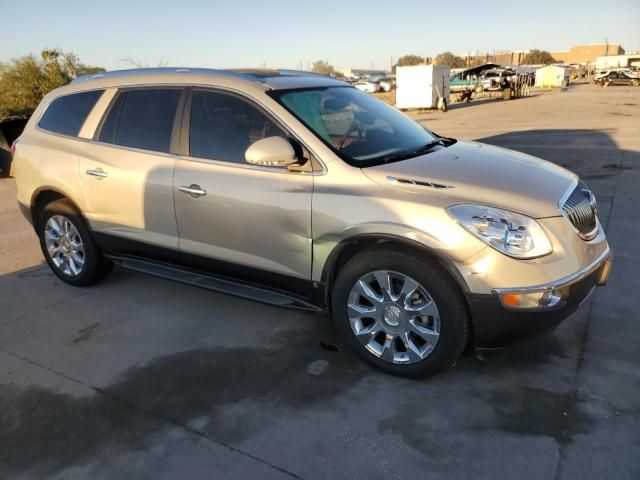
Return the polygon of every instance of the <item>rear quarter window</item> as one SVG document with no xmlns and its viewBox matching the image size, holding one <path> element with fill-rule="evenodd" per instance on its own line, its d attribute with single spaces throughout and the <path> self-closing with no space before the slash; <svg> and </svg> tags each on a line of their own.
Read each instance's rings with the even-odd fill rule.
<svg viewBox="0 0 640 480">
<path fill-rule="evenodd" d="M 57 98 L 48 106 L 40 120 L 38 126 L 43 129 L 52 132 L 65 135 L 77 137 L 88 115 L 105 90 L 95 90 L 91 91 L 65 95 Z"/>
</svg>

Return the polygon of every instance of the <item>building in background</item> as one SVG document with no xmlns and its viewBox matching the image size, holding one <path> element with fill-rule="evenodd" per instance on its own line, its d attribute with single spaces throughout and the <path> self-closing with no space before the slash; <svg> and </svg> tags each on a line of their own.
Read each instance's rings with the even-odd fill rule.
<svg viewBox="0 0 640 480">
<path fill-rule="evenodd" d="M 622 55 L 599 56 L 596 60 L 596 69 L 601 70 L 609 68 L 640 67 L 640 52 L 629 52 L 629 53 Z"/>
<path fill-rule="evenodd" d="M 471 53 L 467 52 L 462 55 L 463 58 L 467 67 L 471 67 L 488 63 L 495 63 L 503 65 L 522 65 L 525 57 L 529 50 L 522 50 L 520 51 L 497 51 L 492 54 L 475 52 L 477 53 Z"/>
<path fill-rule="evenodd" d="M 619 44 L 611 43 L 592 44 L 573 46 L 566 50 L 559 50 L 550 52 L 553 57 L 558 63 L 567 64 L 589 66 L 595 65 L 596 61 L 599 57 L 612 56 L 621 56 L 626 52 Z M 461 55 L 464 60 L 467 67 L 478 65 L 485 63 L 495 63 L 507 66 L 516 66 L 525 64 L 525 59 L 530 50 L 505 51 L 497 51 L 492 54 L 476 52 L 468 52 Z"/>
<path fill-rule="evenodd" d="M 554 51 L 549 53 L 560 63 L 571 64 L 589 65 L 595 63 L 598 57 L 607 56 L 622 55 L 626 51 L 618 44 L 601 43 L 597 44 L 593 44 L 574 46 L 568 50 Z"/>
<path fill-rule="evenodd" d="M 511 65 L 515 66 L 524 64 L 524 60 L 526 56 L 530 51 L 528 50 L 521 50 L 519 51 L 511 51 L 497 52 L 494 57 L 494 62 L 504 65 Z"/>
</svg>

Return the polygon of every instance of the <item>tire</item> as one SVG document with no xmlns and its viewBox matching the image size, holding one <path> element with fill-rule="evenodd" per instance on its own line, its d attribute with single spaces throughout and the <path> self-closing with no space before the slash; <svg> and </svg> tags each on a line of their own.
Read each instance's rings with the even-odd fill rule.
<svg viewBox="0 0 640 480">
<path fill-rule="evenodd" d="M 43 255 L 53 272 L 63 281 L 74 286 L 87 286 L 97 283 L 112 271 L 113 263 L 106 259 L 101 250 L 97 247 L 83 218 L 68 200 L 60 199 L 45 205 L 40 212 L 37 226 L 37 230 Z M 51 255 L 49 248 L 57 246 L 58 254 Z M 75 269 L 71 267 L 75 264 Z"/>
<path fill-rule="evenodd" d="M 347 344 L 364 361 L 377 368 L 393 375 L 415 378 L 432 376 L 453 365 L 467 344 L 470 323 L 465 300 L 458 286 L 448 273 L 435 261 L 400 249 L 387 247 L 375 247 L 363 251 L 349 260 L 340 271 L 333 285 L 331 305 L 334 323 Z M 398 303 L 388 301 L 390 296 L 382 293 L 383 303 L 367 302 L 381 314 L 374 313 L 378 319 L 366 318 L 369 313 L 361 313 L 362 303 L 366 301 L 359 292 L 368 290 L 361 289 L 359 282 L 379 274 L 379 272 L 388 272 L 394 295 L 405 286 L 400 277 L 414 281 L 418 284 L 415 295 L 419 304 L 426 305 L 433 315 L 430 319 L 431 327 L 419 320 L 422 330 L 432 332 L 425 336 L 430 341 L 421 346 L 414 332 L 416 319 L 409 319 L 415 312 L 412 305 L 412 314 L 403 308 L 409 296 L 399 298 Z M 422 302 L 420 288 L 426 291 L 428 297 Z M 394 305 L 400 309 L 399 317 L 395 318 Z M 356 335 L 356 329 L 360 329 L 361 335 Z M 381 288 L 374 291 L 379 296 Z M 413 331 L 408 325 L 413 322 Z M 423 350 L 417 354 L 414 349 Z M 373 288 L 374 282 L 367 285 Z M 389 334 L 394 338 L 389 341 Z M 406 347 L 411 342 L 412 348 Z"/>
</svg>

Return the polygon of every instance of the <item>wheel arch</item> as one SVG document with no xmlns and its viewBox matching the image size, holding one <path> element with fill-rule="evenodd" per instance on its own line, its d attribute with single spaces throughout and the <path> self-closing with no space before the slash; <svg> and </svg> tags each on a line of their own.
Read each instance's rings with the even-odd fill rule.
<svg viewBox="0 0 640 480">
<path fill-rule="evenodd" d="M 321 282 L 325 287 L 324 297 L 325 305 L 330 305 L 330 296 L 333 283 L 339 271 L 350 258 L 361 251 L 377 245 L 396 246 L 409 250 L 417 254 L 426 256 L 437 262 L 449 273 L 460 289 L 465 299 L 470 292 L 467 284 L 458 270 L 450 260 L 440 253 L 417 241 L 396 235 L 390 234 L 359 234 L 344 239 L 337 244 L 330 253 L 323 267 L 321 278 Z"/>
<path fill-rule="evenodd" d="M 30 206 L 31 222 L 35 231 L 37 231 L 40 210 L 48 204 L 55 201 L 63 199 L 66 200 L 75 208 L 88 226 L 88 223 L 81 210 L 73 200 L 70 195 L 56 187 L 48 186 L 44 186 L 39 188 L 32 194 Z"/>
</svg>

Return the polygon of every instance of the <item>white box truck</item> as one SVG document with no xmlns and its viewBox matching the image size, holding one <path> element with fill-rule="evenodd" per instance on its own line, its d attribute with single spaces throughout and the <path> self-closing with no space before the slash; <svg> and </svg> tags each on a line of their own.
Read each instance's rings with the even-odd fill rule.
<svg viewBox="0 0 640 480">
<path fill-rule="evenodd" d="M 422 109 L 437 108 L 442 107 L 438 100 L 441 98 L 448 103 L 449 100 L 450 70 L 448 66 L 438 65 L 420 65 L 418 66 L 402 66 L 396 67 L 396 107 L 400 109 Z"/>
</svg>

